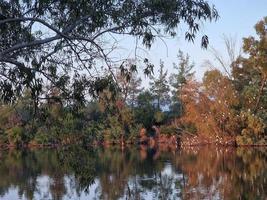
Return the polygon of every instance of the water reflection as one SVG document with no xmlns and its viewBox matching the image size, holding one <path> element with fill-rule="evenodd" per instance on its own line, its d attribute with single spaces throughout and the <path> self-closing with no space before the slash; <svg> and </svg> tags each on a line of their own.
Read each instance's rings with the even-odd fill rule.
<svg viewBox="0 0 267 200">
<path fill-rule="evenodd" d="M 25 150 L 21 151 L 16 150 L 0 151 L 0 199 L 85 199 L 163 199 L 267 199 L 267 156 L 266 149 L 208 147 L 191 148 L 174 151 L 167 150 L 151 149 L 144 147 L 137 149 L 118 149 L 114 148 L 104 149 L 86 149 L 79 147 L 71 147 L 64 149 Z"/>
</svg>

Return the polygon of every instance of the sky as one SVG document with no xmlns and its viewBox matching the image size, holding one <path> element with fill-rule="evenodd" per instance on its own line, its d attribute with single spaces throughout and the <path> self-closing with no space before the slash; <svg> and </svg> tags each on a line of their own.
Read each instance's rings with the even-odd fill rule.
<svg viewBox="0 0 267 200">
<path fill-rule="evenodd" d="M 242 37 L 255 36 L 254 25 L 265 16 L 267 16 L 267 0 L 207 0 L 212 4 L 214 4 L 219 13 L 220 17 L 216 22 L 208 22 L 204 23 L 199 34 L 199 36 L 206 34 L 209 38 L 210 45 L 219 51 L 223 56 L 227 58 L 224 44 L 223 35 L 230 37 L 235 38 L 237 42 L 237 48 L 242 47 Z M 155 75 L 157 75 L 160 59 L 164 62 L 166 68 L 169 74 L 174 72 L 173 63 L 177 62 L 177 54 L 179 49 L 186 53 L 188 53 L 191 59 L 195 64 L 196 78 L 200 81 L 204 73 L 208 68 L 204 66 L 205 60 L 209 60 L 216 65 L 215 60 L 210 51 L 202 49 L 200 39 L 202 37 L 197 37 L 194 43 L 190 43 L 184 40 L 184 36 L 183 25 L 179 29 L 177 37 L 170 39 L 165 39 L 163 43 L 159 38 L 153 45 L 150 50 L 139 50 L 139 53 L 149 58 L 155 66 Z M 135 40 L 125 37 L 120 42 L 120 46 L 122 50 L 122 56 L 127 56 L 131 57 L 134 53 Z M 149 81 L 143 77 L 144 85 L 147 86 Z"/>
</svg>

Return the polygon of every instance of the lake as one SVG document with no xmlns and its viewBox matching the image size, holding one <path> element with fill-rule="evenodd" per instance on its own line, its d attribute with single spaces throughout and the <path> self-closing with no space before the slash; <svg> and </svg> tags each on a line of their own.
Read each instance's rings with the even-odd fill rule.
<svg viewBox="0 0 267 200">
<path fill-rule="evenodd" d="M 54 149 L 20 150 L 0 150 L 0 199 L 12 200 L 17 199 L 82 199 L 105 199 L 109 200 L 118 199 L 197 199 L 267 199 L 267 154 L 265 148 L 230 148 L 213 146 L 209 147 L 194 147 L 174 150 L 162 149 L 149 149 L 144 146 L 137 148 L 127 148 L 123 150 L 119 148 L 91 148 L 73 147 Z"/>
</svg>

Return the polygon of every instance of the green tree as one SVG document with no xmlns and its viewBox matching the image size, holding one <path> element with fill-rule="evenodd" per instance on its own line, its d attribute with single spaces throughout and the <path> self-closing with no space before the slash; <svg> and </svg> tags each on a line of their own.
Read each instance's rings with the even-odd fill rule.
<svg viewBox="0 0 267 200">
<path fill-rule="evenodd" d="M 135 109 L 135 118 L 137 123 L 142 124 L 146 129 L 151 130 L 151 128 L 153 125 L 155 121 L 154 115 L 155 115 L 156 110 L 153 105 L 153 96 L 150 91 L 144 91 L 139 94 L 137 98 L 137 106 Z"/>
<path fill-rule="evenodd" d="M 183 86 L 187 83 L 187 81 L 193 77 L 195 72 L 192 71 L 194 65 L 195 64 L 190 62 L 190 58 L 188 54 L 184 55 L 184 54 L 180 49 L 178 53 L 178 58 L 179 62 L 178 65 L 174 63 L 174 69 L 178 71 L 177 72 L 170 75 L 169 82 L 173 89 L 172 92 L 172 98 L 171 113 L 172 111 L 175 116 L 179 116 L 182 114 L 182 110 L 183 104 L 182 106 L 181 98 Z"/>
<path fill-rule="evenodd" d="M 167 105 L 170 101 L 169 91 L 170 91 L 167 79 L 167 71 L 168 70 L 164 71 L 164 64 L 161 60 L 160 63 L 159 76 L 157 77 L 151 77 L 152 81 L 149 83 L 151 88 L 151 91 L 153 96 L 156 101 L 158 110 L 161 110 L 161 106 L 163 106 Z"/>
<path fill-rule="evenodd" d="M 120 89 L 120 93 L 123 101 L 129 105 L 130 105 L 132 109 L 136 104 L 138 94 L 142 91 L 143 88 L 141 86 L 142 81 L 141 78 L 137 77 L 137 72 L 132 72 L 129 74 L 122 74 L 120 71 L 117 75 L 117 82 L 119 85 Z"/>
<path fill-rule="evenodd" d="M 261 103 L 261 99 L 263 95 L 267 90 L 266 86 L 267 82 L 267 27 L 266 29 L 267 23 L 267 17 L 264 18 L 264 19 L 260 21 L 255 25 L 255 29 L 258 36 L 258 39 L 257 39 L 253 37 L 244 38 L 244 43 L 243 48 L 244 52 L 248 54 L 249 58 L 241 60 L 243 61 L 241 62 L 246 62 L 259 73 L 260 77 L 258 88 L 258 93 L 256 97 L 255 105 L 254 110 L 256 110 L 262 105 Z"/>
<path fill-rule="evenodd" d="M 267 16 L 261 20 L 255 25 L 255 29 L 258 36 L 257 38 L 253 37 L 244 38 L 243 43 L 243 49 L 246 54 L 247 52 L 247 57 L 240 57 L 233 65 L 233 82 L 239 96 L 240 102 L 239 108 L 240 116 L 242 120 L 242 124 L 241 135 L 237 137 L 238 144 L 266 144 L 267 138 L 266 132 L 267 130 L 266 124 L 267 124 L 267 56 L 267 33 L 266 29 L 267 21 Z"/>
<path fill-rule="evenodd" d="M 40 98 L 44 83 L 48 82 L 64 92 L 64 97 L 81 99 L 85 96 L 78 94 L 95 85 L 95 80 L 101 76 L 100 71 L 107 71 L 114 77 L 114 61 L 110 55 L 110 48 L 115 42 L 109 34 L 115 36 L 126 34 L 140 39 L 145 47 L 150 48 L 160 31 L 165 36 L 175 36 L 178 26 L 182 23 L 188 28 L 185 33 L 185 40 L 193 41 L 199 30 L 199 23 L 216 20 L 218 16 L 216 9 L 206 1 L 200 0 L 156 0 L 148 1 L 124 0 L 120 1 L 108 0 L 104 1 L 98 0 L 79 1 L 51 0 L 27 0 L 17 1 L 1 0 L 0 5 L 0 77 L 1 98 L 7 101 L 11 101 L 22 92 L 23 88 L 31 88 L 33 98 Z M 202 46 L 207 47 L 208 39 L 205 34 L 202 38 Z M 104 70 L 100 70 L 98 61 L 103 61 Z"/>
<path fill-rule="evenodd" d="M 136 106 L 137 102 L 137 98 L 139 94 L 143 89 L 143 87 L 141 87 L 141 85 L 142 81 L 140 77 L 136 77 L 138 76 L 135 74 L 134 74 L 131 79 L 129 83 L 129 94 L 128 101 L 127 101 L 129 105 L 130 105 L 132 109 L 133 108 Z"/>
</svg>

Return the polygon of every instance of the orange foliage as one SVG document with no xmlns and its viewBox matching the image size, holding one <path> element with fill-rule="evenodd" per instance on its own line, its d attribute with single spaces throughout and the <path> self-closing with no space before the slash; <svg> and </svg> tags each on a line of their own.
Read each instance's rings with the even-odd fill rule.
<svg viewBox="0 0 267 200">
<path fill-rule="evenodd" d="M 232 135 L 238 127 L 238 116 L 236 116 L 231 107 L 238 104 L 238 99 L 236 95 L 235 91 L 229 79 L 221 74 L 218 70 L 214 70 L 206 73 L 202 84 L 194 80 L 189 80 L 187 84 L 183 87 L 181 96 L 185 107 L 185 112 L 184 116 L 180 120 L 182 124 L 194 124 L 197 129 L 198 134 L 205 136 L 212 137 L 220 135 Z"/>
</svg>

